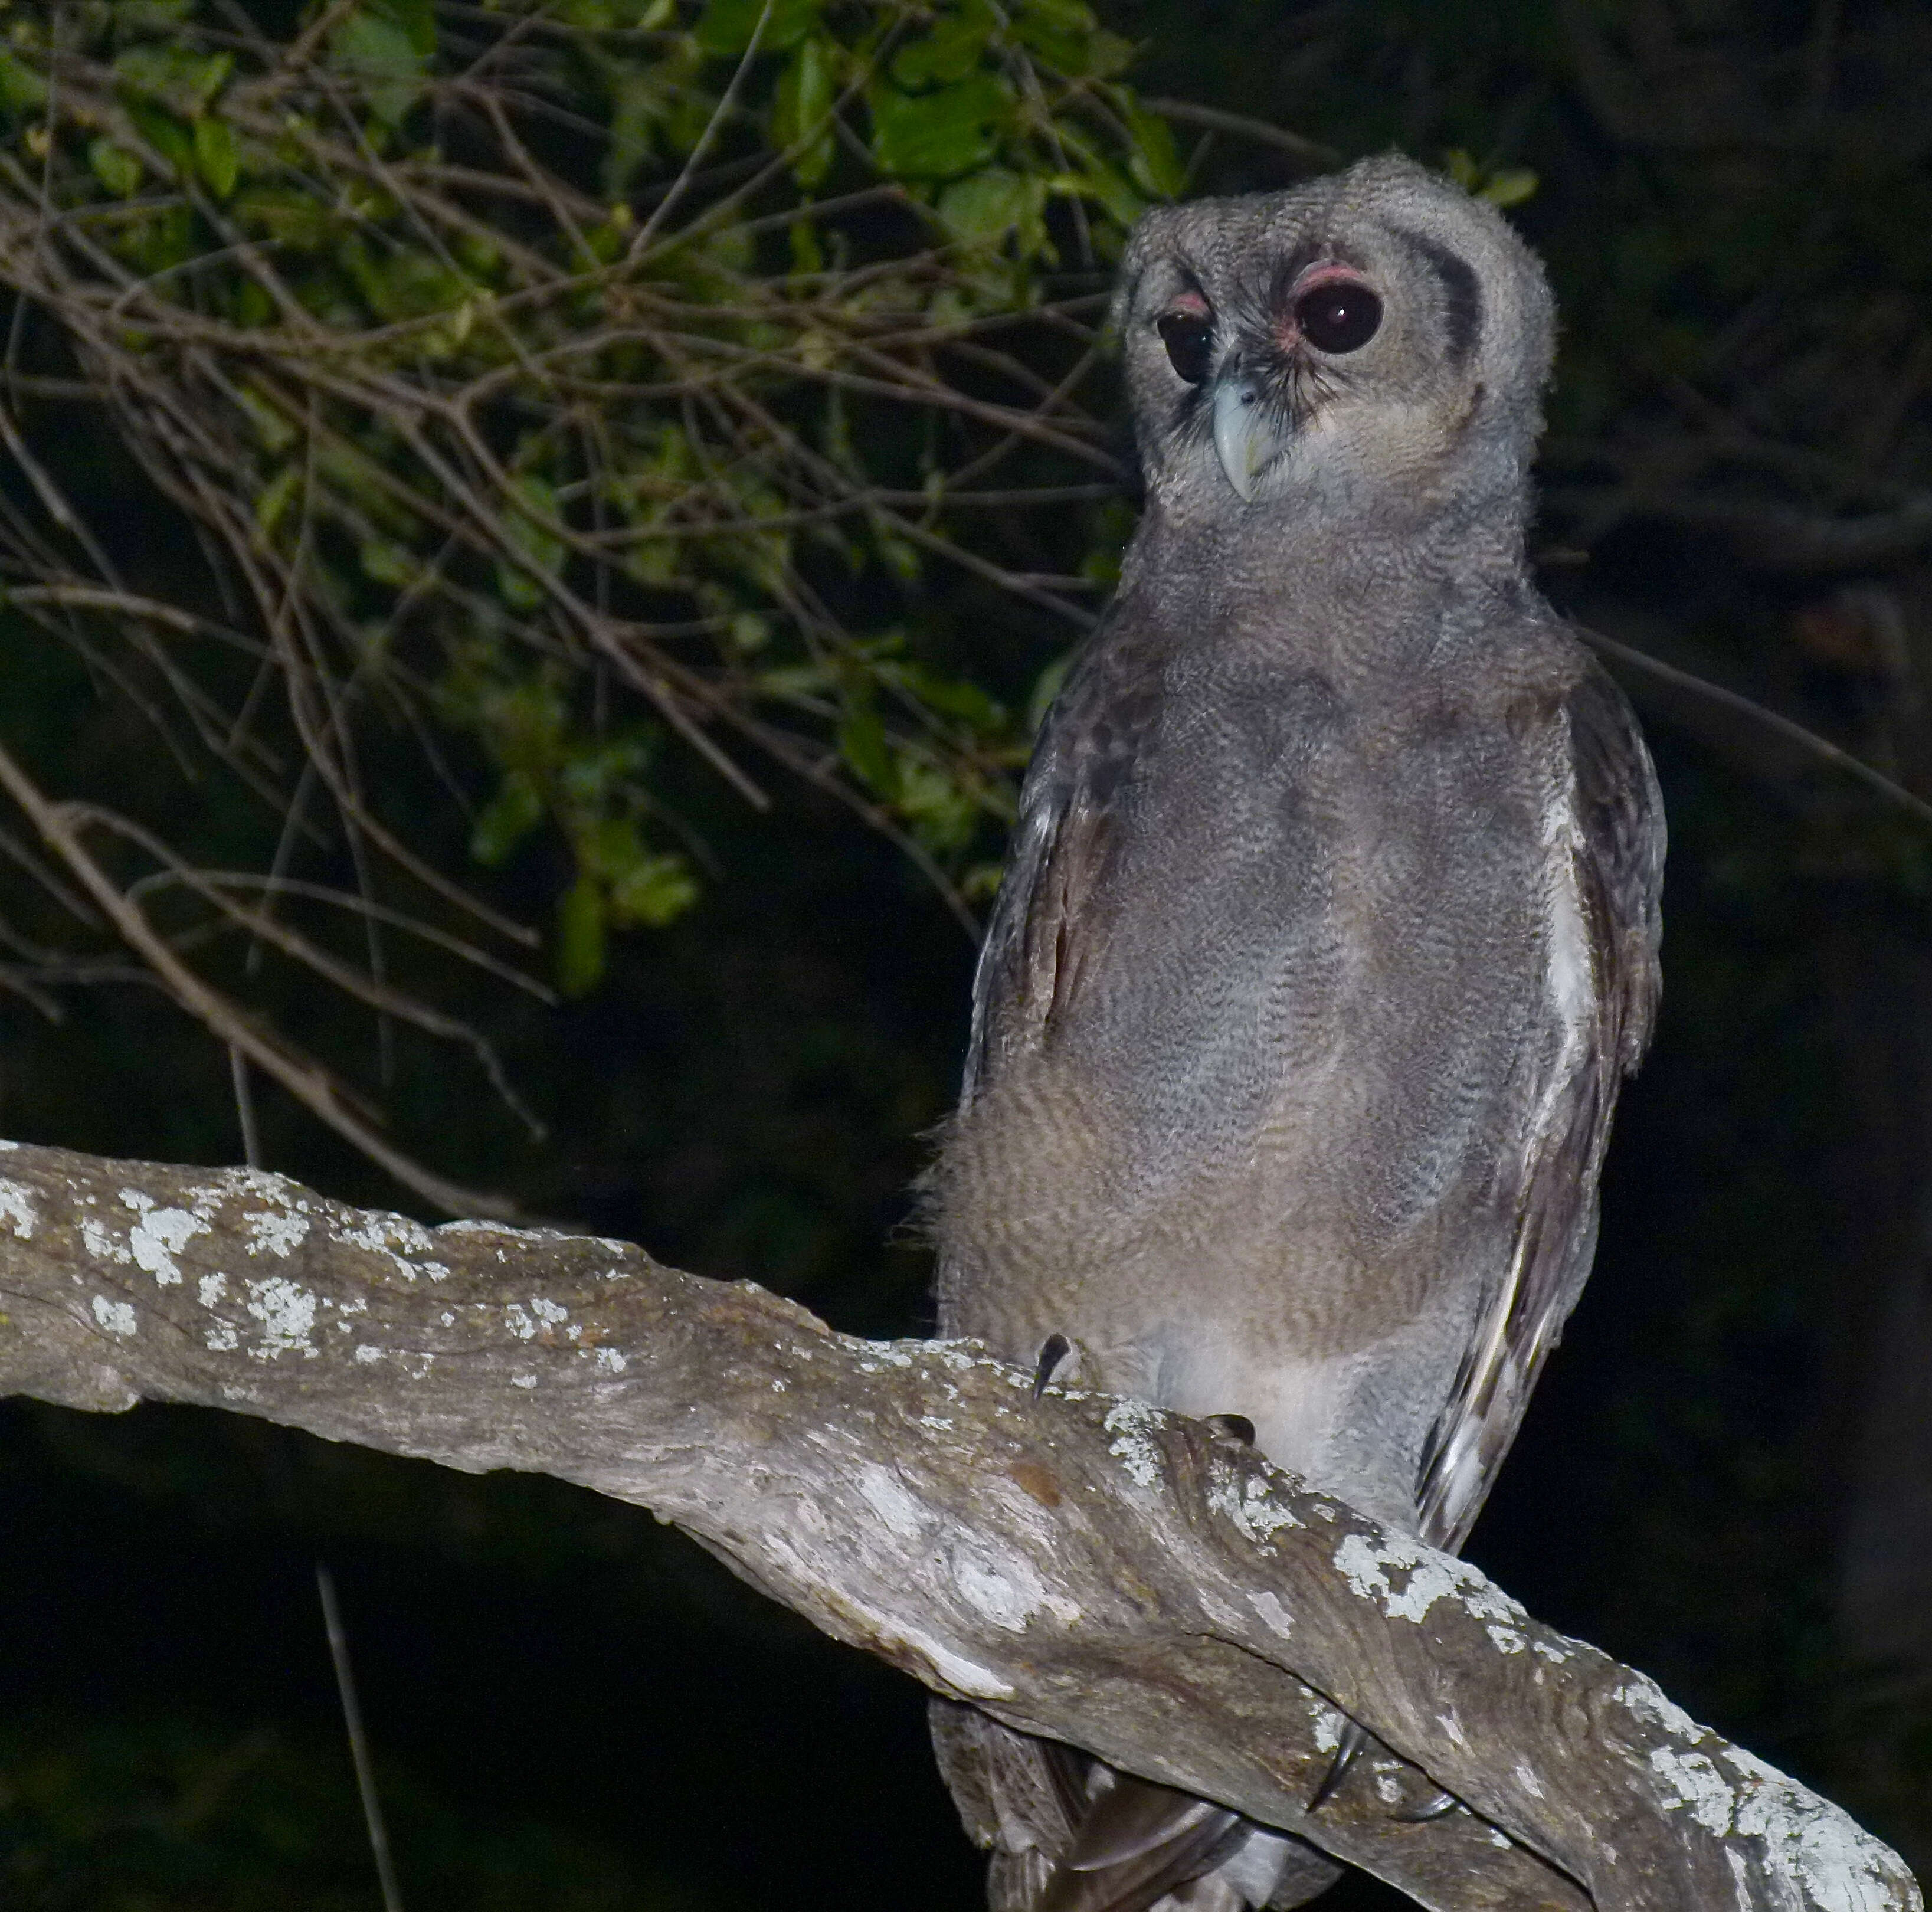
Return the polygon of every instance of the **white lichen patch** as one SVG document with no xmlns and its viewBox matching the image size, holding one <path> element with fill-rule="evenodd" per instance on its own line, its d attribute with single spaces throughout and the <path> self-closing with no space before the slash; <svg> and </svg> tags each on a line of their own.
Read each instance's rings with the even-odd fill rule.
<svg viewBox="0 0 1932 1912">
<path fill-rule="evenodd" d="M 38 1219 L 32 1191 L 26 1185 L 0 1178 L 0 1220 L 10 1224 L 15 1238 L 23 1240 L 32 1238 Z"/>
<path fill-rule="evenodd" d="M 346 1243 L 376 1253 L 428 1255 L 436 1244 L 429 1229 L 410 1218 L 394 1213 L 369 1216 L 362 1223 L 340 1230 L 340 1238 Z"/>
<path fill-rule="evenodd" d="M 1538 1778 L 1531 1768 L 1523 1763 L 1517 1763 L 1514 1768 L 1514 1776 L 1523 1789 L 1535 1799 L 1540 1799 L 1545 1796 L 1544 1790 Z"/>
<path fill-rule="evenodd" d="M 1392 1807 L 1401 1804 L 1403 1795 L 1402 1782 L 1393 1775 L 1387 1772 L 1378 1772 L 1375 1783 L 1378 1794 L 1384 1805 Z"/>
<path fill-rule="evenodd" d="M 1166 1415 L 1149 1403 L 1133 1400 L 1120 1400 L 1108 1412 L 1102 1424 L 1105 1430 L 1117 1436 L 1109 1446 L 1109 1454 L 1121 1461 L 1130 1478 L 1142 1487 L 1154 1487 L 1161 1475 L 1161 1454 L 1154 1435 L 1165 1424 Z"/>
<path fill-rule="evenodd" d="M 414 1281 L 420 1271 L 410 1256 L 427 1258 L 436 1244 L 430 1230 L 410 1218 L 393 1213 L 368 1216 L 358 1223 L 339 1230 L 339 1238 L 347 1244 L 386 1258 L 405 1280 Z"/>
<path fill-rule="evenodd" d="M 267 1201 L 295 1212 L 308 1213 L 310 1205 L 298 1184 L 278 1173 L 256 1168 L 240 1167 L 220 1172 L 220 1187 L 193 1191 L 198 1204 L 203 1197 L 214 1204 L 231 1194 Z"/>
<path fill-rule="evenodd" d="M 598 1367 L 610 1373 L 619 1373 L 624 1372 L 628 1365 L 627 1358 L 620 1352 L 614 1349 L 600 1346 L 595 1350 L 595 1359 Z"/>
<path fill-rule="evenodd" d="M 1467 1742 L 1459 1717 L 1452 1707 L 1448 1710 L 1437 1715 L 1437 1721 L 1449 1739 L 1458 1747 L 1466 1747 Z"/>
<path fill-rule="evenodd" d="M 1572 1650 L 1550 1641 L 1538 1638 L 1532 1640 L 1530 1643 L 1533 1652 L 1550 1662 L 1560 1666 L 1575 1656 Z"/>
<path fill-rule="evenodd" d="M 384 1349 L 374 1344 L 363 1343 L 357 1346 L 353 1351 L 353 1360 L 359 1364 L 370 1365 L 380 1362 L 384 1358 Z"/>
<path fill-rule="evenodd" d="M 1518 1629 L 1500 1624 L 1491 1624 L 1486 1629 L 1492 1641 L 1502 1652 L 1509 1655 L 1519 1654 L 1525 1651 L 1528 1643 L 1526 1637 Z"/>
<path fill-rule="evenodd" d="M 1636 1673 L 1629 1682 L 1616 1688 L 1611 1697 L 1646 1724 L 1659 1728 L 1687 1742 L 1696 1743 L 1712 1736 L 1646 1676 Z"/>
<path fill-rule="evenodd" d="M 211 1232 L 206 1217 L 182 1208 L 158 1207 L 149 1196 L 140 1190 L 124 1188 L 119 1192 L 122 1203 L 137 1216 L 129 1238 L 128 1250 L 134 1262 L 152 1276 L 158 1286 L 178 1286 L 184 1277 L 175 1257 L 194 1235 Z"/>
<path fill-rule="evenodd" d="M 534 1298 L 530 1304 L 530 1312 L 538 1322 L 547 1326 L 555 1327 L 566 1322 L 568 1319 L 568 1310 L 560 1304 L 546 1298 Z"/>
<path fill-rule="evenodd" d="M 1312 1723 L 1312 1733 L 1315 1745 L 1318 1751 L 1331 1753 L 1339 1749 L 1346 1721 L 1344 1715 L 1336 1709 L 1324 1706 L 1317 1712 Z"/>
<path fill-rule="evenodd" d="M 1523 1609 L 1468 1564 L 1398 1535 L 1384 1533 L 1378 1538 L 1354 1532 L 1346 1536 L 1334 1556 L 1334 1563 L 1359 1597 L 1376 1599 L 1387 1615 L 1420 1623 L 1438 1601 L 1454 1599 L 1472 1618 L 1484 1621 L 1522 1622 L 1527 1616 Z M 1399 1589 L 1390 1577 L 1391 1571 L 1407 1576 Z"/>
<path fill-rule="evenodd" d="M 97 1293 L 92 1299 L 92 1311 L 98 1325 L 105 1331 L 126 1338 L 135 1335 L 137 1331 L 136 1316 L 133 1306 L 125 1302 L 113 1301 Z"/>
<path fill-rule="evenodd" d="M 1700 1751 L 1682 1752 L 1670 1748 L 1658 1748 L 1650 1754 L 1649 1764 L 1663 1784 L 1666 1810 L 1688 1809 L 1692 1818 L 1709 1831 L 1720 1836 L 1731 1832 L 1736 1798 L 1733 1789 L 1708 1757 Z"/>
<path fill-rule="evenodd" d="M 225 1276 L 218 1272 L 202 1276 L 197 1282 L 197 1298 L 202 1307 L 212 1309 L 225 1298 L 226 1285 Z"/>
<path fill-rule="evenodd" d="M 954 1428 L 955 1422 L 952 1418 L 926 1414 L 920 1418 L 919 1424 L 932 1431 L 940 1432 L 951 1431 Z"/>
<path fill-rule="evenodd" d="M 280 1276 L 248 1283 L 247 1312 L 262 1324 L 260 1342 L 250 1351 L 255 1358 L 266 1361 L 278 1358 L 284 1351 L 298 1351 L 312 1358 L 317 1352 L 311 1339 L 317 1308 L 316 1295 Z"/>
<path fill-rule="evenodd" d="M 520 1340 L 526 1342 L 533 1340 L 539 1331 L 536 1322 L 520 1303 L 510 1303 L 503 1308 L 504 1322 L 511 1333 Z"/>
<path fill-rule="evenodd" d="M 1250 1603 L 1260 1618 L 1276 1634 L 1286 1638 L 1292 1629 L 1292 1617 L 1277 1595 L 1270 1589 L 1250 1592 Z"/>
<path fill-rule="evenodd" d="M 253 1211 L 243 1214 L 242 1221 L 248 1237 L 247 1252 L 251 1257 L 267 1253 L 285 1259 L 307 1237 L 311 1223 L 304 1214 L 284 1209 Z"/>
<path fill-rule="evenodd" d="M 1808 1791 L 1751 1754 L 1727 1745 L 1720 1755 L 1739 1776 L 1732 1826 L 1736 1835 L 1760 1841 L 1764 1868 L 1775 1880 L 1795 1883 L 1807 1903 L 1835 1912 L 1894 1912 L 1900 1903 L 1896 1887 L 1904 1868 L 1892 1851 L 1835 1805 Z"/>
<path fill-rule="evenodd" d="M 520 1374 L 512 1376 L 512 1385 L 520 1389 L 528 1390 L 534 1389 L 538 1385 L 538 1376 L 534 1374 Z"/>
<path fill-rule="evenodd" d="M 1210 1486 L 1208 1497 L 1211 1504 L 1230 1520 L 1252 1543 L 1262 1544 L 1282 1529 L 1299 1528 L 1304 1524 L 1291 1511 L 1274 1499 L 1270 1481 L 1259 1474 L 1251 1474 L 1240 1480 L 1231 1472 Z"/>
<path fill-rule="evenodd" d="M 82 1243 L 87 1253 L 95 1259 L 122 1264 L 131 1264 L 132 1256 L 125 1246 L 118 1242 L 93 1215 L 83 1215 L 81 1224 Z"/>
<path fill-rule="evenodd" d="M 212 1352 L 227 1352 L 234 1351 L 239 1345 L 239 1331 L 232 1324 L 224 1322 L 218 1322 L 208 1329 L 204 1336 L 205 1344 Z"/>
</svg>

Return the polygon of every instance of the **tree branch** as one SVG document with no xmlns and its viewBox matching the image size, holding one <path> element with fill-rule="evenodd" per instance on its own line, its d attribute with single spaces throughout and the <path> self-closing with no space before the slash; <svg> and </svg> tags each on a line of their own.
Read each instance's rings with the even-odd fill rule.
<svg viewBox="0 0 1932 1912">
<path fill-rule="evenodd" d="M 1538 1624 L 1472 1568 L 1390 1533 L 1203 1426 L 1140 1403 L 1055 1391 L 1032 1403 L 1027 1376 L 962 1343 L 863 1342 L 748 1284 L 722 1285 L 663 1268 L 631 1245 L 472 1222 L 438 1228 L 343 1207 L 273 1175 L 111 1162 L 50 1149 L 8 1146 L 0 1167 L 0 1390 L 106 1411 L 147 1397 L 224 1407 L 466 1470 L 541 1470 L 653 1510 L 835 1637 L 887 1658 L 939 1692 L 1300 1835 L 1438 1908 L 1813 1908 L 1814 1912 L 1919 1912 L 1920 1895 L 1898 1859 L 1835 1808 L 1689 1720 L 1648 1679 Z M 1313 1816 L 1304 1811 L 1338 1737 L 1340 1707 L 1372 1727 L 1390 1751 L 1359 1760 L 1339 1796 Z M 1440 1784 L 1474 1809 L 1414 1820 Z"/>
</svg>

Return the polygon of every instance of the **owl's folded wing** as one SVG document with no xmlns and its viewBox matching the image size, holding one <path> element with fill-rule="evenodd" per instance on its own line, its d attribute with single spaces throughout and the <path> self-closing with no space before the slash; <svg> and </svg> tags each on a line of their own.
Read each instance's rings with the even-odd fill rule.
<svg viewBox="0 0 1932 1912">
<path fill-rule="evenodd" d="M 1567 861 L 1574 911 L 1580 918 L 1594 1009 L 1582 1043 L 1564 1058 L 1540 1097 L 1523 1151 L 1514 1256 L 1490 1297 L 1449 1397 L 1425 1448 L 1417 1489 L 1420 1533 L 1430 1544 L 1456 1550 L 1465 1539 L 1516 1430 L 1542 1364 L 1582 1289 L 1595 1248 L 1596 1184 L 1620 1080 L 1635 1067 L 1650 1039 L 1659 991 L 1660 897 L 1665 836 L 1662 805 L 1651 761 L 1626 699 L 1601 670 L 1590 664 L 1554 716 L 1567 743 L 1568 793 L 1550 834 Z"/>
</svg>

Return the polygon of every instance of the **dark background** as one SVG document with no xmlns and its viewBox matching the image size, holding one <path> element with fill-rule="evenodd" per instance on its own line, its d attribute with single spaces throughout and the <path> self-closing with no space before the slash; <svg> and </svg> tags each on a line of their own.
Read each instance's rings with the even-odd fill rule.
<svg viewBox="0 0 1932 1912">
<path fill-rule="evenodd" d="M 543 1480 L 456 1477 L 221 1416 L 148 1407 L 112 1421 L 17 1402 L 0 1409 L 0 1874 L 9 1904 L 73 1908 L 372 1905 L 376 1898 L 316 1599 L 314 1562 L 334 1567 L 410 1907 L 970 1907 L 980 1874 L 926 1757 L 920 1691 L 885 1667 L 824 1643 L 646 1516 Z M 1922 1868 L 1932 1862 L 1932 1311 L 1927 1277 L 1932 827 L 1708 700 L 1634 674 L 1671 817 L 1664 1014 L 1656 1048 L 1618 1114 L 1597 1271 L 1468 1551 L 1536 1613 L 1651 1671 L 1690 1711 L 1843 1802 Z M 1931 794 L 1932 585 L 1922 535 L 1819 560 L 1790 529 L 1906 518 L 1932 481 L 1930 11 L 1916 5 L 1112 4 L 1102 17 L 1143 45 L 1140 86 L 1289 127 L 1351 156 L 1395 144 L 1435 164 L 1454 149 L 1538 177 L 1515 216 L 1550 260 L 1565 321 L 1538 535 L 1546 589 L 1601 630 L 1750 694 Z M 540 1155 L 484 1135 L 467 1091 L 428 1074 L 405 1085 L 418 1126 L 462 1172 L 706 1274 L 759 1280 L 861 1333 L 917 1333 L 926 1322 L 926 1257 L 906 1235 L 907 1188 L 956 1085 L 973 953 L 959 928 L 890 848 L 802 789 L 760 820 L 693 770 L 682 794 L 726 872 L 688 917 L 622 940 L 598 993 L 501 1031 L 555 1127 Z M 86 996 L 58 1028 L 0 1004 L 0 1130 L 104 1153 L 215 1163 L 239 1154 L 223 1059 L 148 993 Z M 396 1201 L 374 1173 L 272 1097 L 262 1106 L 268 1163 L 352 1200 Z M 80 683 L 50 692 L 76 776 L 126 746 Z M 1197 157 L 1199 184 L 1238 189 L 1294 176 L 1253 146 L 1222 140 Z M 130 549 L 164 533 L 130 494 Z"/>
</svg>

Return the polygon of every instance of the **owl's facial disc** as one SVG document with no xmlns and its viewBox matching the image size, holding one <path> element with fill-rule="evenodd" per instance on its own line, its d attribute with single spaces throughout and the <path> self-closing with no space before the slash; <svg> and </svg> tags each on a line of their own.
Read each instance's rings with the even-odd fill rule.
<svg viewBox="0 0 1932 1912">
<path fill-rule="evenodd" d="M 1384 308 L 1382 296 L 1348 268 L 1324 264 L 1304 274 L 1294 282 L 1275 317 L 1268 348 L 1252 356 L 1268 362 L 1265 368 L 1245 365 L 1239 353 L 1228 356 L 1214 382 L 1211 395 L 1212 436 L 1223 474 L 1244 502 L 1252 500 L 1266 474 L 1287 455 L 1296 430 L 1308 421 L 1310 392 L 1321 390 L 1325 365 L 1360 350 L 1381 330 Z"/>
</svg>

